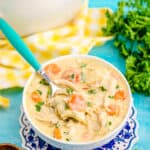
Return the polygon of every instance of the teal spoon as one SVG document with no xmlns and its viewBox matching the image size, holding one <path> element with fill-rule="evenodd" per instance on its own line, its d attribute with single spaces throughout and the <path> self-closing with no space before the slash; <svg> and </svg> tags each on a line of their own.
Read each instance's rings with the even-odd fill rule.
<svg viewBox="0 0 150 150">
<path fill-rule="evenodd" d="M 59 89 L 51 80 L 47 75 L 43 69 L 42 68 L 40 64 L 32 53 L 31 51 L 26 45 L 21 38 L 16 32 L 4 19 L 0 17 L 0 29 L 2 32 L 12 45 L 26 61 L 32 66 L 35 70 L 36 71 L 48 82 L 51 87 L 52 91 L 52 95 L 54 95 L 56 91 L 57 90 Z"/>
</svg>

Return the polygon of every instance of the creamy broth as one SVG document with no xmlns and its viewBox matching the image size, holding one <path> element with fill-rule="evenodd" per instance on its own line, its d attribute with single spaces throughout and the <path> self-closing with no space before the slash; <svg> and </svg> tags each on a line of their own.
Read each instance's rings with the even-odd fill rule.
<svg viewBox="0 0 150 150">
<path fill-rule="evenodd" d="M 124 119 L 128 111 L 129 105 L 131 100 L 129 90 L 124 79 L 122 78 L 120 74 L 109 65 L 99 60 L 92 58 L 78 58 L 68 58 L 62 59 L 50 64 L 46 65 L 44 68 L 46 72 L 55 83 L 61 87 L 61 89 L 57 91 L 53 97 L 51 97 L 51 92 L 50 88 L 40 75 L 35 74 L 27 88 L 25 96 L 25 106 L 30 117 L 32 121 L 39 130 L 46 135 L 64 141 L 79 143 L 87 142 L 97 140 L 103 137 L 111 132 L 119 126 Z"/>
</svg>

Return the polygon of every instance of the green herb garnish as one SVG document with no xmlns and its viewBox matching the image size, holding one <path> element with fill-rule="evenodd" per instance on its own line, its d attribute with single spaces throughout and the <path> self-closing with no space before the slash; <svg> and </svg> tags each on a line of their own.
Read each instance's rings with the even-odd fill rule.
<svg viewBox="0 0 150 150">
<path fill-rule="evenodd" d="M 81 72 L 81 79 L 84 84 L 86 81 L 84 72 Z"/>
<path fill-rule="evenodd" d="M 48 97 L 52 95 L 52 91 L 51 88 L 48 88 L 47 94 L 47 98 Z"/>
<path fill-rule="evenodd" d="M 36 111 L 39 112 L 40 112 L 41 109 L 44 104 L 44 102 L 38 102 L 35 106 Z"/>
<path fill-rule="evenodd" d="M 66 135 L 69 135 L 69 132 L 68 131 L 64 131 L 65 136 Z"/>
<path fill-rule="evenodd" d="M 88 101 L 87 104 L 88 107 L 91 107 L 92 105 L 92 103 Z"/>
<path fill-rule="evenodd" d="M 79 66 L 82 68 L 84 68 L 88 65 L 84 63 L 83 63 Z"/>
<path fill-rule="evenodd" d="M 99 89 L 104 92 L 104 91 L 108 91 L 107 90 L 104 86 L 100 86 Z"/>
<path fill-rule="evenodd" d="M 59 128 L 60 126 L 59 122 L 58 122 L 54 124 L 56 128 Z"/>
<path fill-rule="evenodd" d="M 89 91 L 88 89 L 88 94 L 96 94 L 96 90 L 94 89 L 90 89 Z"/>
<path fill-rule="evenodd" d="M 75 74 L 71 74 L 70 78 L 73 80 L 75 76 Z"/>
<path fill-rule="evenodd" d="M 65 108 L 66 110 L 70 108 L 69 107 L 67 103 L 65 103 Z"/>
<path fill-rule="evenodd" d="M 69 95 L 73 94 L 73 91 L 75 91 L 71 88 L 67 88 L 66 91 Z"/>
<path fill-rule="evenodd" d="M 112 122 L 110 121 L 108 121 L 108 125 L 111 126 L 112 124 Z"/>
<path fill-rule="evenodd" d="M 119 89 L 119 85 L 116 85 L 116 89 Z"/>
<path fill-rule="evenodd" d="M 39 95 L 42 95 L 42 90 L 41 92 L 38 88 L 36 91 Z"/>
<path fill-rule="evenodd" d="M 48 86 L 49 84 L 45 79 L 41 79 L 43 80 L 40 80 L 39 84 L 40 82 L 40 84 Z"/>
<path fill-rule="evenodd" d="M 71 139 L 70 138 L 66 138 L 66 141 L 71 141 Z"/>
<path fill-rule="evenodd" d="M 111 100 L 112 99 L 115 97 L 110 95 L 108 96 Z"/>
<path fill-rule="evenodd" d="M 148 0 L 127 0 L 129 1 L 120 0 L 120 2 L 118 2 L 118 7 L 115 12 L 111 13 L 107 12 L 106 14 L 107 18 L 107 25 L 105 29 L 103 30 L 105 35 L 108 36 L 113 35 L 114 37 L 114 44 L 118 49 L 122 55 L 126 60 L 126 72 L 125 74 L 133 92 L 138 92 L 143 93 L 147 95 L 150 95 L 150 8 L 150 1 Z"/>
</svg>

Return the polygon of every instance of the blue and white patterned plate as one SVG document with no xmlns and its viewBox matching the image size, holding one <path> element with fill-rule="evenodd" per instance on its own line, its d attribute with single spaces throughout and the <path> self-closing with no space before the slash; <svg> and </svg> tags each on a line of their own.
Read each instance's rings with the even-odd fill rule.
<svg viewBox="0 0 150 150">
<path fill-rule="evenodd" d="M 96 150 L 127 150 L 131 149 L 131 148 L 136 141 L 137 143 L 138 137 L 137 131 L 138 127 L 138 123 L 136 120 L 136 110 L 134 106 L 133 106 L 130 112 L 130 116 L 127 121 L 124 127 L 116 137 L 108 143 L 107 144 L 95 149 Z M 22 147 L 28 150 L 60 150 L 56 148 L 55 148 L 48 144 L 39 137 L 38 136 L 31 127 L 31 126 L 24 113 L 22 107 L 21 110 L 20 122 L 21 128 L 20 133 L 22 140 Z"/>
</svg>

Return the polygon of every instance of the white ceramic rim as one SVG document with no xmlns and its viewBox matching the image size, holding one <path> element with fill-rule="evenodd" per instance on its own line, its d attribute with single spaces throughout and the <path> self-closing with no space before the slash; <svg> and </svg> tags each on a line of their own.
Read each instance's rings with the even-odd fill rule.
<svg viewBox="0 0 150 150">
<path fill-rule="evenodd" d="M 38 134 L 39 136 L 46 138 L 46 142 L 48 139 L 54 142 L 71 146 L 86 146 L 96 144 L 99 142 L 105 143 L 105 141 L 108 142 L 108 140 L 112 140 L 114 136 L 117 133 L 122 129 L 126 122 L 129 116 L 130 110 L 132 106 L 133 102 L 133 100 L 129 84 L 128 83 L 124 76 L 115 66 L 103 59 L 96 56 L 86 55 L 82 55 L 78 54 L 76 55 L 68 55 L 57 57 L 48 61 L 41 66 L 43 67 L 47 65 L 47 64 L 56 62 L 58 60 L 62 60 L 68 58 L 86 58 L 92 58 L 104 63 L 108 65 L 112 68 L 117 72 L 119 73 L 122 78 L 125 82 L 128 88 L 129 92 L 130 102 L 127 113 L 125 117 L 119 126 L 114 130 L 108 134 L 103 137 L 103 138 L 93 141 L 91 141 L 83 143 L 67 142 L 55 139 L 56 138 L 50 137 L 46 135 L 39 129 L 38 128 L 32 121 L 29 114 L 28 114 L 25 103 L 25 94 L 30 83 L 35 74 L 35 72 L 31 75 L 26 84 L 24 88 L 23 95 L 23 107 L 25 114 L 31 125 L 35 130 Z M 40 133 L 41 135 L 39 135 Z"/>
</svg>

